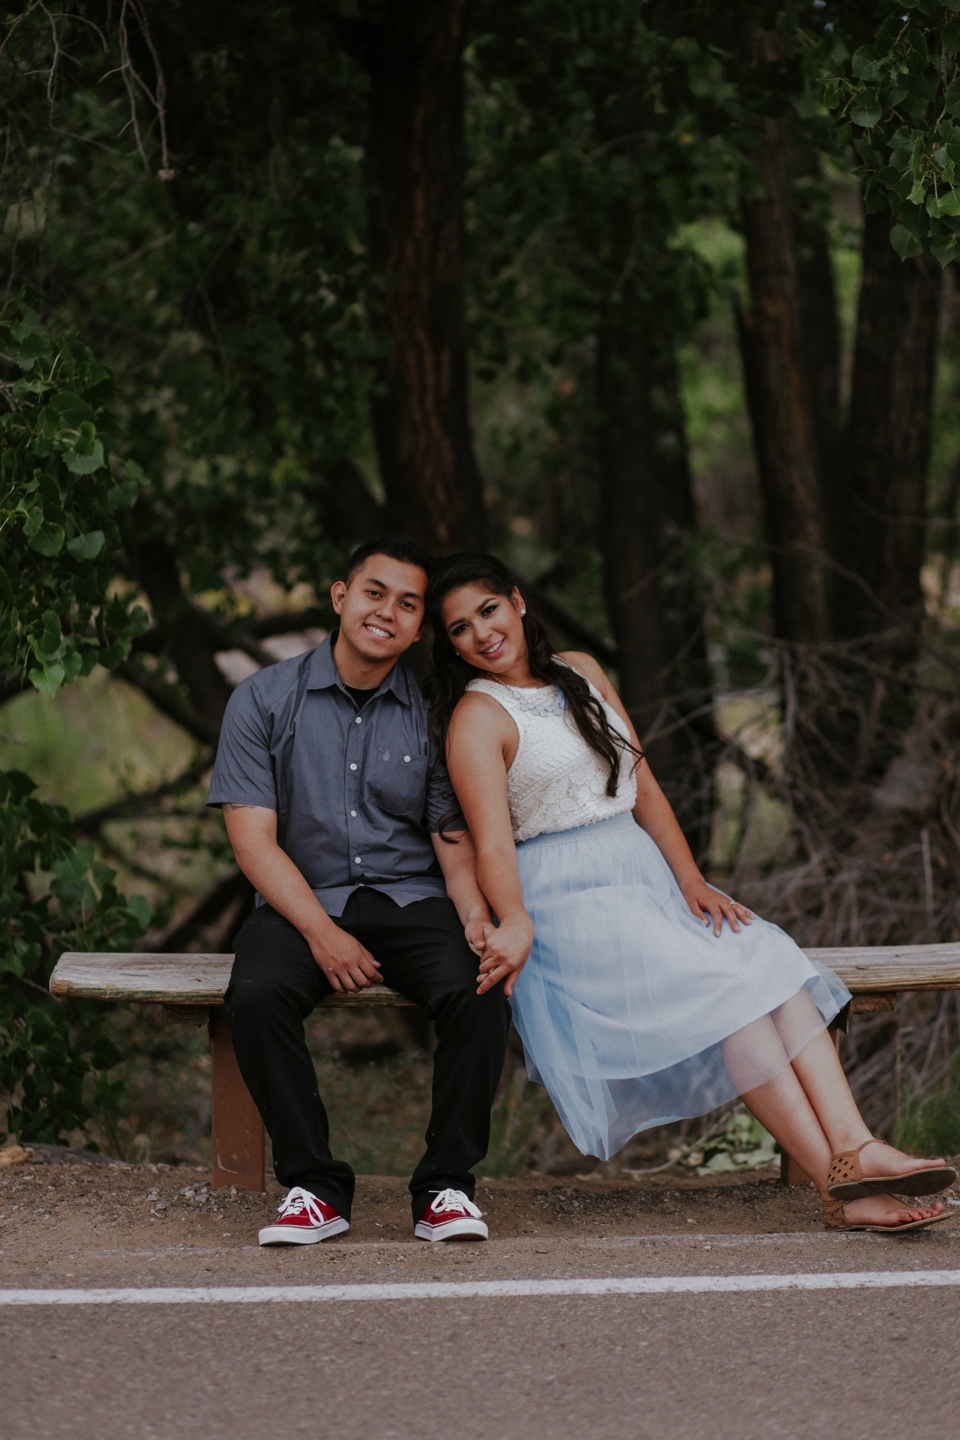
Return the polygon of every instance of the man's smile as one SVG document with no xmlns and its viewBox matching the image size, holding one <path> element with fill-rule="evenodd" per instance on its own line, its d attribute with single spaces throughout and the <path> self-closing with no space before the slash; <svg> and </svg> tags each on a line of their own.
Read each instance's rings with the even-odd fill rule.
<svg viewBox="0 0 960 1440">
<path fill-rule="evenodd" d="M 390 639 L 394 639 L 394 633 L 372 622 L 365 622 L 364 628 L 379 638 Z"/>
</svg>

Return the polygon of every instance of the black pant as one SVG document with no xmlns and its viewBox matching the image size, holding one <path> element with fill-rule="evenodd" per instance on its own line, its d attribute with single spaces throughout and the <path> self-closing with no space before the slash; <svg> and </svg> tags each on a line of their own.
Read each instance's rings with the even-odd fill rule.
<svg viewBox="0 0 960 1440">
<path fill-rule="evenodd" d="M 362 886 L 351 895 L 337 925 L 360 941 L 379 962 L 383 981 L 426 1009 L 436 1028 L 432 1105 L 424 1155 L 410 1182 L 415 1220 L 419 1218 L 431 1192 L 454 1187 L 473 1197 L 475 1181 L 469 1171 L 485 1156 L 489 1140 L 490 1112 L 503 1066 L 510 1010 L 500 985 L 480 997 L 476 994 L 477 958 L 469 948 L 452 902 L 445 898 L 430 898 L 401 907 L 382 893 Z M 240 1071 L 272 1139 L 275 1175 L 282 1185 L 302 1185 L 349 1219 L 355 1181 L 351 1166 L 331 1157 L 329 1123 L 304 1035 L 304 1020 L 331 988 L 299 930 L 270 907 L 262 905 L 245 922 L 235 940 L 235 959 L 225 1003 Z"/>
</svg>

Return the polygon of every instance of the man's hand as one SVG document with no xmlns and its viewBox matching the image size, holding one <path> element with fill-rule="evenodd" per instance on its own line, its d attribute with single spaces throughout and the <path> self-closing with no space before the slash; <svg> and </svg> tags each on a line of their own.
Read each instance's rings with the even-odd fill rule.
<svg viewBox="0 0 960 1440">
<path fill-rule="evenodd" d="M 382 982 L 379 963 L 361 943 L 334 924 L 330 931 L 325 933 L 322 940 L 313 939 L 308 942 L 315 961 L 336 992 L 353 992 Z"/>
<path fill-rule="evenodd" d="M 745 906 L 718 891 L 701 878 L 682 887 L 684 897 L 692 913 L 707 926 L 712 922 L 714 935 L 719 937 L 725 917 L 734 933 L 739 933 L 741 924 L 750 925 L 753 919 Z"/>
<path fill-rule="evenodd" d="M 504 981 L 504 994 L 509 997 L 532 948 L 534 932 L 531 918 L 524 912 L 503 922 L 497 927 L 491 927 L 487 936 L 478 976 L 478 994 L 483 994 L 499 982 Z"/>
</svg>

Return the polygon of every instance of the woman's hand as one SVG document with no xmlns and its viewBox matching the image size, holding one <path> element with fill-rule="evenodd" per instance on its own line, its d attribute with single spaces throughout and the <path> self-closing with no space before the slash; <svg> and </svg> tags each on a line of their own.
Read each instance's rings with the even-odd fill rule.
<svg viewBox="0 0 960 1440">
<path fill-rule="evenodd" d="M 750 912 L 740 903 L 724 895 L 709 885 L 701 876 L 680 888 L 692 913 L 706 925 L 712 922 L 714 936 L 720 936 L 723 919 L 726 918 L 733 932 L 739 933 L 741 922 L 746 925 L 753 923 Z"/>
<path fill-rule="evenodd" d="M 534 931 L 530 917 L 524 912 L 501 922 L 487 934 L 478 976 L 478 994 L 483 994 L 499 982 L 504 981 L 504 994 L 509 997 L 532 948 Z"/>
</svg>

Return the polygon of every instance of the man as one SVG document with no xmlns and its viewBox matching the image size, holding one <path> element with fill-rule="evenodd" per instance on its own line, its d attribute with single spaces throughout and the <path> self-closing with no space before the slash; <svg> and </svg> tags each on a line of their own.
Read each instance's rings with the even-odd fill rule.
<svg viewBox="0 0 960 1440">
<path fill-rule="evenodd" d="M 463 828 L 444 765 L 429 745 L 426 703 L 414 674 L 397 661 L 422 633 L 428 555 L 410 541 L 395 539 L 360 547 L 330 592 L 340 626 L 318 648 L 254 674 L 238 686 L 227 707 L 207 803 L 220 806 L 238 864 L 257 890 L 258 906 L 236 936 L 234 964 L 225 1003 L 240 1069 L 272 1139 L 276 1178 L 290 1188 L 276 1222 L 260 1230 L 260 1244 L 313 1243 L 348 1230 L 354 1189 L 352 1168 L 330 1154 L 328 1120 L 304 1037 L 303 1021 L 323 996 L 384 981 L 426 1009 L 436 1028 L 432 1109 L 423 1156 L 410 1182 L 416 1236 L 429 1240 L 487 1238 L 470 1171 L 486 1153 L 492 1104 L 504 1059 L 510 1013 L 501 988 L 477 994 L 477 955 L 492 917 L 476 883 L 473 844 Z M 440 840 L 440 825 L 459 842 Z"/>
</svg>

